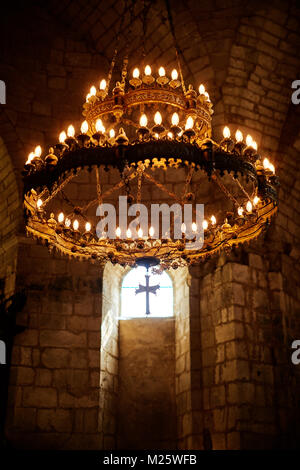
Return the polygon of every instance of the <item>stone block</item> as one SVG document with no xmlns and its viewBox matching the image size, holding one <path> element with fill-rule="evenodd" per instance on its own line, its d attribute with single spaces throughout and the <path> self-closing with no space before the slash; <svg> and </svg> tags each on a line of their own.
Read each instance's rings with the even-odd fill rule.
<svg viewBox="0 0 300 470">
<path fill-rule="evenodd" d="M 23 403 L 25 407 L 49 408 L 57 406 L 57 392 L 54 388 L 44 387 L 24 387 L 23 392 Z"/>
<path fill-rule="evenodd" d="M 98 409 L 97 408 L 93 409 L 85 410 L 84 415 L 84 432 L 91 433 L 97 433 L 98 429 Z"/>
<path fill-rule="evenodd" d="M 41 409 L 37 411 L 37 425 L 39 429 L 43 431 L 70 432 L 72 431 L 72 412 L 69 410 L 55 409 L 57 410 Z"/>
<path fill-rule="evenodd" d="M 39 368 L 37 369 L 36 370 L 36 375 L 35 384 L 38 386 L 47 386 L 51 385 L 52 379 L 52 373 L 51 371 L 46 369 Z"/>
<path fill-rule="evenodd" d="M 38 330 L 26 330 L 15 337 L 15 344 L 18 344 L 24 346 L 36 346 L 38 343 Z"/>
<path fill-rule="evenodd" d="M 76 346 L 74 347 L 83 346 L 87 346 L 87 336 L 86 332 L 84 332 L 77 334 L 72 333 L 68 331 L 58 331 L 44 330 L 40 332 L 40 345 L 43 347 L 51 346 L 56 347 L 69 347 Z"/>
<path fill-rule="evenodd" d="M 226 425 L 227 425 L 226 421 L 227 413 L 227 409 L 225 408 L 220 408 L 222 409 L 217 409 L 213 410 L 213 416 L 214 430 L 218 432 L 218 431 L 223 432 L 226 430 Z"/>
<path fill-rule="evenodd" d="M 36 429 L 36 416 L 37 412 L 36 408 L 26 408 L 16 407 L 14 411 L 14 419 L 13 423 L 15 427 L 21 429 L 25 431 L 32 431 Z"/>
<path fill-rule="evenodd" d="M 244 334 L 244 330 L 243 325 L 242 323 L 232 322 L 230 322 L 230 323 L 222 325 L 216 326 L 215 330 L 216 338 L 216 342 L 218 343 L 222 343 L 236 339 L 242 338 Z"/>
<path fill-rule="evenodd" d="M 69 367 L 71 354 L 69 350 L 68 349 L 54 348 L 46 348 L 42 353 L 42 355 L 41 360 L 43 365 L 49 368 L 64 368 Z"/>
<path fill-rule="evenodd" d="M 238 281 L 239 283 L 243 283 L 247 284 L 249 282 L 250 276 L 250 271 L 249 266 L 242 264 L 235 263 L 231 263 L 232 279 L 234 281 Z"/>
</svg>

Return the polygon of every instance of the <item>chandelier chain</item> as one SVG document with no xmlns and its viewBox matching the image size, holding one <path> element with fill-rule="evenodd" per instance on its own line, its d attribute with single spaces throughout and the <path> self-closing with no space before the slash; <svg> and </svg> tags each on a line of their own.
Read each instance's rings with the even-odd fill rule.
<svg viewBox="0 0 300 470">
<path fill-rule="evenodd" d="M 95 168 L 96 178 L 97 195 L 99 206 L 101 206 L 103 201 L 102 198 L 102 191 L 100 179 L 99 172 L 99 168 L 97 167 Z"/>
</svg>

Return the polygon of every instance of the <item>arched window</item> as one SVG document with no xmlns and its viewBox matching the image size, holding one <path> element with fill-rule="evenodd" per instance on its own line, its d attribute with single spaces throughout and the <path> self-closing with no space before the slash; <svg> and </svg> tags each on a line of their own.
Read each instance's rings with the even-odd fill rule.
<svg viewBox="0 0 300 470">
<path fill-rule="evenodd" d="M 171 278 L 165 271 L 160 274 L 152 274 L 151 268 L 148 273 L 146 267 L 140 266 L 130 270 L 123 278 L 121 293 L 121 317 L 145 317 L 148 309 L 151 317 L 165 317 L 173 315 L 173 286 Z M 147 304 L 148 297 L 148 306 Z"/>
</svg>

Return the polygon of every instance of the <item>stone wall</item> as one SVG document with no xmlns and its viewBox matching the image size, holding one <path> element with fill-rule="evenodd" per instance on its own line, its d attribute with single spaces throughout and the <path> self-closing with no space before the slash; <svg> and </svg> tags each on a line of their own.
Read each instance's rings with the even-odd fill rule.
<svg viewBox="0 0 300 470">
<path fill-rule="evenodd" d="M 27 329 L 15 338 L 10 379 L 9 404 L 6 428 L 7 436 L 11 444 L 19 448 L 58 449 L 67 449 L 71 448 L 92 449 L 99 448 L 98 423 L 99 391 L 99 375 L 100 367 L 99 358 L 101 315 L 101 281 L 99 267 L 87 264 L 75 262 L 49 255 L 47 248 L 28 241 L 19 246 L 17 285 L 26 289 L 27 301 L 24 311 L 16 317 L 18 324 L 23 324 Z"/>
<path fill-rule="evenodd" d="M 120 384 L 118 400 L 118 449 L 175 449 L 177 445 L 175 385 L 175 342 L 174 317 L 170 318 L 149 318 L 120 320 L 119 367 L 119 376 Z"/>
</svg>

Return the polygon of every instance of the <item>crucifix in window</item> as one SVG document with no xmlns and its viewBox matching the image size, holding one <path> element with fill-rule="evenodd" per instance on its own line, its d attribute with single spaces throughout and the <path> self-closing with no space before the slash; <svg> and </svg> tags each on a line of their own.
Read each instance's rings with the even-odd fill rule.
<svg viewBox="0 0 300 470">
<path fill-rule="evenodd" d="M 160 288 L 160 285 L 158 284 L 152 286 L 151 287 L 149 282 L 150 276 L 150 274 L 148 274 L 149 267 L 147 267 L 147 273 L 145 274 L 146 284 L 145 286 L 139 283 L 139 286 L 135 291 L 136 296 L 137 294 L 145 292 L 146 294 L 146 315 L 150 315 L 150 293 L 152 293 L 156 295 L 157 290 Z"/>
</svg>

